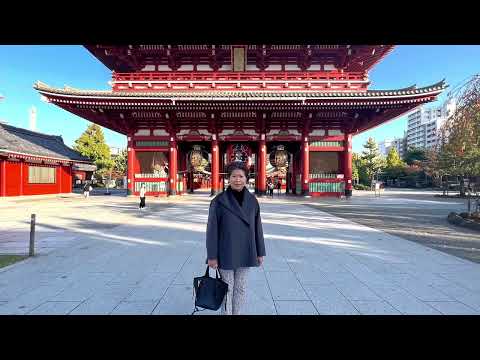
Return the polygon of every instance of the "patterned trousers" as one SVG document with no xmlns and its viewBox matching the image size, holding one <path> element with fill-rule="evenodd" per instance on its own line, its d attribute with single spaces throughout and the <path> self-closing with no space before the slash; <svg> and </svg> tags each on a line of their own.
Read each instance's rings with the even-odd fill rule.
<svg viewBox="0 0 480 360">
<path fill-rule="evenodd" d="M 228 285 L 228 291 L 226 297 L 222 303 L 221 312 L 222 315 L 239 315 L 242 308 L 246 302 L 246 289 L 249 267 L 244 267 L 233 270 L 227 270 L 219 269 L 222 278 Z M 225 310 L 225 300 L 228 303 Z"/>
</svg>

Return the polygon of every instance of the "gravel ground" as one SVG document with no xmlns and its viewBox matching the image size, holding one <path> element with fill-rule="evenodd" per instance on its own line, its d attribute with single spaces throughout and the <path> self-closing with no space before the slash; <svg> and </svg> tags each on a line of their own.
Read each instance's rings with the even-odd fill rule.
<svg viewBox="0 0 480 360">
<path fill-rule="evenodd" d="M 433 196 L 441 192 L 420 190 L 386 189 L 380 197 L 375 197 L 372 192 L 355 192 L 351 199 L 347 200 L 329 199 L 314 200 L 307 205 L 337 216 L 371 227 L 379 229 L 393 235 L 401 237 L 480 264 L 480 232 L 467 229 L 450 224 L 447 220 L 447 216 L 452 210 L 458 213 L 466 211 L 466 199 L 446 199 Z"/>
</svg>

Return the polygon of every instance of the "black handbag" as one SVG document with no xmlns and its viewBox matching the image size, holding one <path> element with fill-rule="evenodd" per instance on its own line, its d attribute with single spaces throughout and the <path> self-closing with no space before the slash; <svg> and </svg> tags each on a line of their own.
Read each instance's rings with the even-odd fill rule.
<svg viewBox="0 0 480 360">
<path fill-rule="evenodd" d="M 222 280 L 217 268 L 215 278 L 209 276 L 209 268 L 208 265 L 204 276 L 200 277 L 195 277 L 193 281 L 193 286 L 195 301 L 195 309 L 192 313 L 192 316 L 195 312 L 202 311 L 207 309 L 215 311 L 219 309 L 228 290 L 228 284 Z M 200 311 L 197 307 L 204 308 Z M 225 308 L 226 306 L 226 298 L 225 300 Z"/>
</svg>

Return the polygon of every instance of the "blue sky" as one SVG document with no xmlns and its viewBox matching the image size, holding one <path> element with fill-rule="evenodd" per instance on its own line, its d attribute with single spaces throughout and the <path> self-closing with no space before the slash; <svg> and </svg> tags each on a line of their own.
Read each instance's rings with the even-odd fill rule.
<svg viewBox="0 0 480 360">
<path fill-rule="evenodd" d="M 72 146 L 74 142 L 86 128 L 89 122 L 53 105 L 41 101 L 39 95 L 33 88 L 34 81 L 39 80 L 56 87 L 67 85 L 82 89 L 90 89 L 107 90 L 111 72 L 82 46 L 62 45 L 7 46 L 0 44 L 0 94 L 5 97 L 0 103 L 0 119 L 6 121 L 11 125 L 28 128 L 29 124 L 29 109 L 34 105 L 37 109 L 37 131 L 62 136 L 67 145 Z M 444 78 L 453 87 L 468 77 L 480 72 L 480 45 L 400 45 L 370 71 L 371 89 L 396 89 L 415 84 L 419 87 L 430 85 Z M 407 123 L 406 115 L 391 121 L 376 128 L 353 137 L 353 150 L 360 153 L 363 145 L 370 136 L 379 142 L 385 139 L 403 135 Z M 111 146 L 126 147 L 126 136 L 105 129 L 106 142 Z M 441 96 L 435 105 L 445 100 L 449 88 Z"/>
</svg>

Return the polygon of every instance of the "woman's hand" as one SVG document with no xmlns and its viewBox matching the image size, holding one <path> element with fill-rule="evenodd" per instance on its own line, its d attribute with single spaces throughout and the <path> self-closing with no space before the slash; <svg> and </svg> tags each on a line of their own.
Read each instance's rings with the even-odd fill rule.
<svg viewBox="0 0 480 360">
<path fill-rule="evenodd" d="M 257 257 L 257 260 L 260 267 L 263 263 L 264 257 L 263 256 L 261 257 Z"/>
<path fill-rule="evenodd" d="M 208 259 L 208 266 L 214 269 L 217 269 L 218 265 L 218 263 L 217 259 Z"/>
</svg>

